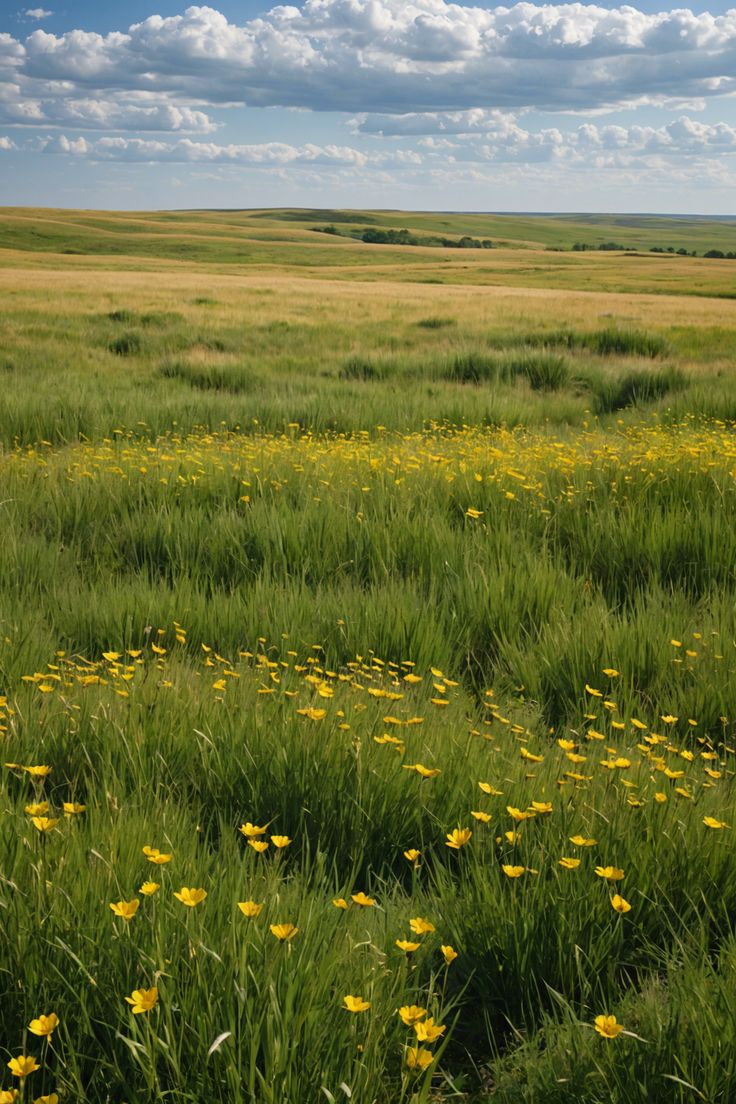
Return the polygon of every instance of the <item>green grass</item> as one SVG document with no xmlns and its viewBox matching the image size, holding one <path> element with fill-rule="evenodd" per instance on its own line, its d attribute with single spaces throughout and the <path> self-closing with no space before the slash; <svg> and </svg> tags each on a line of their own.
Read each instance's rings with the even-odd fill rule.
<svg viewBox="0 0 736 1104">
<path fill-rule="evenodd" d="M 334 212 L 314 210 L 131 212 L 86 212 L 8 208 L 0 210 L 0 263 L 13 267 L 21 253 L 23 266 L 43 266 L 62 257 L 77 269 L 135 271 L 143 267 L 195 266 L 204 271 L 260 273 L 281 271 L 284 265 L 309 278 L 460 285 L 477 284 L 723 297 L 733 298 L 733 261 L 704 258 L 708 249 L 736 252 L 736 221 L 635 216 L 555 216 L 390 212 L 344 212 L 337 236 L 313 232 L 334 221 Z M 494 250 L 372 245 L 352 238 L 362 228 L 408 229 L 418 237 L 493 239 Z M 671 247 L 697 252 L 697 257 L 651 253 L 651 249 Z M 600 253 L 596 246 L 614 239 L 630 252 Z M 571 252 L 574 243 L 585 242 L 591 252 Z"/>
<path fill-rule="evenodd" d="M 526 290 L 531 249 L 519 249 L 492 295 L 471 263 L 462 288 L 427 285 L 442 262 L 381 253 L 355 280 L 294 273 L 297 250 L 343 251 L 305 229 L 321 218 L 349 226 L 356 213 L 64 214 L 55 230 L 15 212 L 15 247 L 117 242 L 120 255 L 91 272 L 89 257 L 8 253 L 0 364 L 0 600 L 1 874 L 0 1015 L 4 1062 L 23 1052 L 39 1060 L 24 1099 L 235 1104 L 360 1100 L 360 1104 L 632 1104 L 729 1104 L 736 1093 L 734 788 L 736 673 L 734 313 L 725 300 Z M 244 224 L 277 272 L 250 280 L 218 270 Z M 397 1012 L 416 1003 L 443 1026 L 425 1072 L 408 1066 L 416 1032 Z M 411 215 L 410 228 L 493 237 L 491 216 Z M 581 220 L 516 218 L 515 232 L 527 227 L 580 239 Z M 588 219 L 590 233 L 664 235 L 674 226 L 646 218 L 615 230 Z M 258 855 L 238 828 L 248 822 L 291 842 Z M 54 1012 L 61 1019 L 50 1046 L 27 1029 L 33 1017 Z M 168 266 L 184 222 L 201 255 Z M 134 1016 L 124 997 L 156 986 L 152 1011 Z M 600 1015 L 615 1015 L 625 1032 L 606 1040 L 593 1027 Z M 55 824 L 44 832 L 25 809 L 48 800 Z M 181 887 L 204 888 L 208 897 L 191 909 L 174 897 Z M 601 284 L 623 262 L 608 254 L 594 259 Z M 108 906 L 139 897 L 138 911 L 128 924 Z M 269 928 L 289 921 L 300 931 L 282 944 Z M 458 850 L 445 845 L 454 828 L 473 829 Z M 146 861 L 146 845 L 173 856 L 160 866 Z M 709 228 L 677 222 L 689 244 Z M 376 223 L 401 226 L 404 215 L 375 212 Z M 347 994 L 371 1004 L 363 1013 L 345 1010 Z M 595 870 L 611 865 L 625 872 L 609 884 Z M 249 919 L 237 907 L 249 899 L 264 907 Z M 616 892 L 632 907 L 621 914 L 611 906 Z M 135 254 L 145 243 L 156 275 Z M 46 779 L 23 768 L 48 765 Z"/>
</svg>

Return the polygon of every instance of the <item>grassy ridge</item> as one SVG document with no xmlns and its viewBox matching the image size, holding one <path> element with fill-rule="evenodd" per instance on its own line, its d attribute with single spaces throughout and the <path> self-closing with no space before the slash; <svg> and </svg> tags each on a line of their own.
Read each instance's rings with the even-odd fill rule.
<svg viewBox="0 0 736 1104">
<path fill-rule="evenodd" d="M 219 271 L 278 272 L 284 266 L 312 277 L 378 281 L 591 289 L 733 297 L 732 263 L 702 257 L 708 249 L 736 252 L 736 223 L 728 220 L 691 220 L 628 216 L 569 216 L 565 217 L 381 212 L 346 212 L 336 225 L 341 234 L 362 228 L 407 229 L 419 236 L 492 238 L 495 250 L 371 245 L 345 237 L 314 232 L 335 220 L 335 211 L 162 212 L 141 214 L 7 208 L 0 211 L 0 260 L 15 266 L 21 253 L 23 262 L 46 265 L 52 257 L 66 256 L 73 267 L 136 268 L 143 264 L 196 265 Z M 694 258 L 651 254 L 652 247 L 694 250 L 702 255 Z M 598 245 L 613 241 L 637 253 L 597 254 Z M 583 242 L 593 253 L 569 253 L 575 242 Z"/>
</svg>

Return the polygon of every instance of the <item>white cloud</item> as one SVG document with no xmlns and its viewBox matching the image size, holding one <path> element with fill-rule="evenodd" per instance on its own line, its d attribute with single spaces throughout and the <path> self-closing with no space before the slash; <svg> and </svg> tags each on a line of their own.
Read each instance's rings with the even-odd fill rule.
<svg viewBox="0 0 736 1104">
<path fill-rule="evenodd" d="M 237 144 L 221 145 L 183 139 L 175 143 L 134 138 L 106 137 L 91 142 L 84 138 L 70 139 L 63 134 L 44 139 L 35 147 L 47 153 L 58 153 L 84 157 L 97 161 L 118 161 L 156 163 L 217 163 L 255 167 L 310 166 L 327 165 L 360 168 L 369 161 L 366 155 L 352 148 L 332 145 L 320 146 L 308 143 L 298 147 L 279 142 L 245 145 Z"/>
<path fill-rule="evenodd" d="M 487 131 L 507 116 L 502 112 L 476 108 L 464 111 L 393 114 L 363 114 L 349 121 L 349 125 L 358 133 L 387 137 L 407 137 L 431 135 L 464 135 Z"/>
<path fill-rule="evenodd" d="M 149 102 L 150 98 L 132 94 L 114 100 L 90 96 L 51 99 L 4 96 L 0 85 L 0 124 L 28 126 L 69 126 L 81 129 L 91 129 L 179 132 L 205 134 L 214 132 L 219 127 L 205 112 L 158 99 Z"/>
<path fill-rule="evenodd" d="M 40 21 L 50 17 L 55 13 L 53 11 L 44 9 L 39 7 L 40 8 L 26 9 L 20 14 L 29 19 Z"/>
<path fill-rule="evenodd" d="M 453 4 L 440 0 L 307 0 L 302 7 L 279 6 L 239 27 L 211 6 L 193 6 L 175 17 L 152 16 L 126 30 L 103 35 L 75 29 L 57 37 L 40 29 L 29 35 L 22 47 L 22 74 L 28 82 L 65 81 L 77 96 L 136 90 L 176 97 L 201 105 L 244 102 L 256 106 L 286 106 L 392 115 L 431 112 L 466 112 L 476 109 L 517 110 L 524 107 L 581 111 L 622 104 L 711 97 L 736 92 L 736 9 L 717 15 L 680 9 L 649 14 L 628 5 L 612 9 L 579 3 L 538 5 L 525 2 L 493 9 Z"/>
<path fill-rule="evenodd" d="M 483 134 L 446 137 L 427 136 L 418 143 L 419 149 L 391 149 L 384 153 L 366 153 L 351 147 L 305 143 L 299 146 L 278 142 L 254 144 L 220 144 L 183 138 L 177 141 L 107 136 L 91 141 L 83 137 L 51 136 L 29 144 L 29 148 L 101 161 L 243 166 L 274 169 L 325 166 L 359 171 L 392 169 L 406 172 L 429 171 L 442 166 L 453 166 L 470 174 L 475 166 L 494 164 L 540 165 L 547 163 L 582 168 L 588 166 L 671 165 L 695 158 L 711 161 L 722 156 L 736 154 L 736 127 L 726 123 L 704 123 L 684 116 L 662 127 L 585 124 L 566 132 L 556 127 L 527 131 L 511 117 L 500 118 Z"/>
<path fill-rule="evenodd" d="M 10 151 L 16 148 L 15 145 L 9 137 L 5 136 L 0 136 L 0 151 Z"/>
<path fill-rule="evenodd" d="M 441 143 L 447 161 L 476 163 L 485 162 L 532 164 L 543 162 L 565 162 L 571 165 L 627 165 L 634 159 L 642 163 L 663 163 L 664 159 L 702 157 L 713 159 L 725 154 L 736 154 L 736 127 L 726 123 L 705 123 L 682 116 L 676 120 L 659 128 L 635 125 L 626 127 L 616 125 L 598 126 L 588 123 L 567 132 L 554 127 L 528 132 L 511 119 L 504 120 L 481 136 L 461 136 L 454 140 L 429 138 L 421 143 L 423 150 L 432 151 Z"/>
</svg>

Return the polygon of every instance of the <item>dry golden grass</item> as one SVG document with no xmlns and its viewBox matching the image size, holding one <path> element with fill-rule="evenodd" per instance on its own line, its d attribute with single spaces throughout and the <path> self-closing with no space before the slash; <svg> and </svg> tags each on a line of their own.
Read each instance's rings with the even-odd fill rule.
<svg viewBox="0 0 736 1104">
<path fill-rule="evenodd" d="M 191 300 L 206 295 L 218 300 L 210 309 L 219 321 L 257 305 L 261 321 L 310 318 L 326 322 L 359 310 L 362 320 L 379 321 L 400 317 L 410 324 L 432 314 L 448 314 L 465 324 L 502 327 L 560 325 L 582 326 L 618 323 L 658 329 L 673 326 L 711 327 L 736 325 L 736 300 L 544 288 L 456 286 L 331 279 L 292 275 L 208 272 L 204 280 L 200 267 L 142 258 L 139 271 L 88 269 L 93 258 L 54 258 L 53 268 L 46 257 L 43 267 L 28 267 L 28 254 L 22 255 L 23 266 L 0 269 L 0 291 L 6 303 L 22 300 L 23 308 L 65 315 L 112 308 L 124 299 L 127 307 L 143 310 L 172 310 L 193 316 L 201 311 Z M 151 270 L 158 272 L 155 284 L 151 280 Z"/>
</svg>

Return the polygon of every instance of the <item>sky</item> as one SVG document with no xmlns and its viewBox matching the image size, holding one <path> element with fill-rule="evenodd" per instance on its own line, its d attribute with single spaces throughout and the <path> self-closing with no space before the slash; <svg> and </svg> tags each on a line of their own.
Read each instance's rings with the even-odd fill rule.
<svg viewBox="0 0 736 1104">
<path fill-rule="evenodd" d="M 440 0 L 308 0 L 298 5 L 243 0 L 191 6 L 164 0 L 120 0 L 115 5 L 84 0 L 27 8 L 0 2 L 0 204 L 104 209 L 237 208 L 283 206 L 495 211 L 593 211 L 736 214 L 736 9 L 719 2 L 673 9 L 649 0 L 633 5 L 524 2 L 507 6 Z"/>
</svg>

